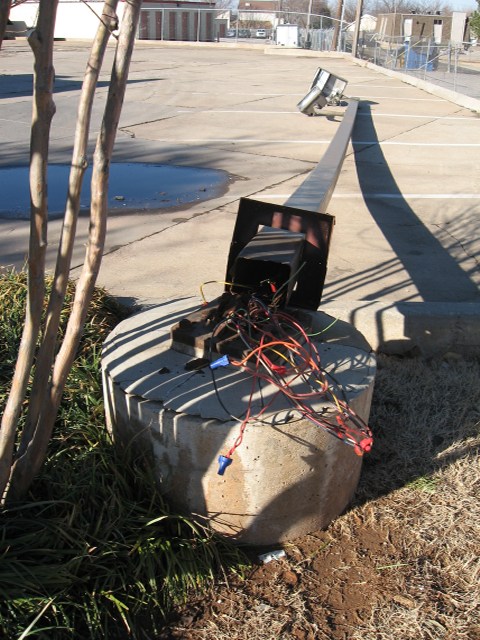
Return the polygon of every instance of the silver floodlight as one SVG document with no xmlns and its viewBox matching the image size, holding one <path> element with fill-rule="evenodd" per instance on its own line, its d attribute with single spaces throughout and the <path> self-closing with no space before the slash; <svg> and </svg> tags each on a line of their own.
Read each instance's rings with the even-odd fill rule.
<svg viewBox="0 0 480 640">
<path fill-rule="evenodd" d="M 347 81 L 321 68 L 318 68 L 315 75 L 310 89 L 306 96 L 297 104 L 297 108 L 303 113 L 310 116 L 314 115 L 326 105 L 339 105 L 347 85 Z"/>
</svg>

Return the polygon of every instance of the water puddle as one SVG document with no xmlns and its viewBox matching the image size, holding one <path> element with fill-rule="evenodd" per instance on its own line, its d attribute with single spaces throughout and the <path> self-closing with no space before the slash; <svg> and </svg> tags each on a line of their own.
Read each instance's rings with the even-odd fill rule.
<svg viewBox="0 0 480 640">
<path fill-rule="evenodd" d="M 110 173 L 108 203 L 109 210 L 115 213 L 135 210 L 170 209 L 193 204 L 213 198 L 225 192 L 231 179 L 228 173 L 217 170 L 156 164 L 128 163 L 112 163 Z M 0 217 L 12 219 L 29 219 L 30 213 L 29 179 L 27 166 L 0 168 Z M 61 217 L 64 212 L 70 166 L 65 164 L 53 164 L 48 166 L 48 205 L 50 217 Z M 88 211 L 90 199 L 91 166 L 85 174 L 81 198 L 81 211 Z"/>
</svg>

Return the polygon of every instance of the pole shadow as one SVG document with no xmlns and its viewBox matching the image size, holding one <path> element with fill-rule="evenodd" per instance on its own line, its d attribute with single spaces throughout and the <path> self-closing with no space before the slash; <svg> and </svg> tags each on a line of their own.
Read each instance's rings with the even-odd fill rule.
<svg viewBox="0 0 480 640">
<path fill-rule="evenodd" d="M 371 103 L 367 101 L 361 103 L 362 118 L 357 118 L 352 138 L 355 162 L 360 188 L 369 212 L 418 292 L 425 302 L 438 302 L 452 300 L 452 291 L 455 291 L 455 301 L 469 301 L 478 300 L 478 288 L 456 260 L 432 233 L 405 199 L 389 166 L 376 131 L 371 111 Z M 379 186 L 388 197 L 384 199 L 370 197 Z"/>
</svg>

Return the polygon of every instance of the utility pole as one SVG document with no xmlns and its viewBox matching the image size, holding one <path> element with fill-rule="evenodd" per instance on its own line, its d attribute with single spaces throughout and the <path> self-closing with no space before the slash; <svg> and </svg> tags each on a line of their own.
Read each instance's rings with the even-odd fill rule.
<svg viewBox="0 0 480 640">
<path fill-rule="evenodd" d="M 344 0 L 337 0 L 337 6 L 335 20 L 333 37 L 332 38 L 332 42 L 330 50 L 335 52 L 337 49 L 339 37 L 340 27 L 343 9 Z"/>
<path fill-rule="evenodd" d="M 352 45 L 352 57 L 358 57 L 357 52 L 358 54 L 358 44 L 360 28 L 363 6 L 363 0 L 357 0 L 356 14 L 355 23 L 355 27 Z"/>
<path fill-rule="evenodd" d="M 306 35 L 305 46 L 306 48 L 310 48 L 311 44 L 310 29 L 311 20 L 312 4 L 313 0 L 309 0 L 308 9 L 307 21 L 306 28 Z"/>
<path fill-rule="evenodd" d="M 306 27 L 307 33 L 307 38 L 310 27 L 311 18 L 312 6 L 312 1 L 314 0 L 309 0 L 308 6 L 307 23 Z"/>
</svg>

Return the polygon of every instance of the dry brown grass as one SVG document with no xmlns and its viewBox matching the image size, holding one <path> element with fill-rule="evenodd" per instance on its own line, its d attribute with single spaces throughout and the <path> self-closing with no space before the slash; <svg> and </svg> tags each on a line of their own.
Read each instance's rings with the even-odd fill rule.
<svg viewBox="0 0 480 640">
<path fill-rule="evenodd" d="M 285 546 L 288 559 L 257 568 L 245 582 L 219 586 L 209 597 L 191 605 L 162 637 L 202 640 L 278 639 L 381 640 L 480 640 L 480 472 L 478 455 L 480 443 L 480 361 L 451 358 L 439 360 L 403 359 L 380 356 L 371 420 L 376 436 L 375 448 L 366 462 L 354 505 L 325 532 L 318 532 Z"/>
</svg>

